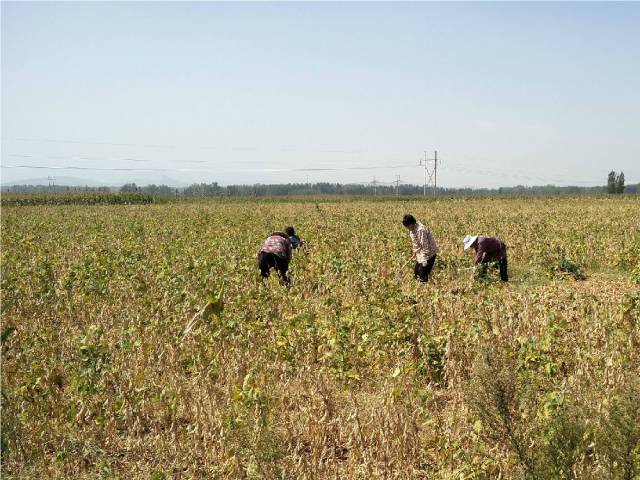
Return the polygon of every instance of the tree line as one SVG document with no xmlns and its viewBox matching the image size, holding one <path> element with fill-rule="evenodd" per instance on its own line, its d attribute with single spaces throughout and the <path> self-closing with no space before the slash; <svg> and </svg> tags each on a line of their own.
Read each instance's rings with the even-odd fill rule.
<svg viewBox="0 0 640 480">
<path fill-rule="evenodd" d="M 234 185 L 222 186 L 215 182 L 210 183 L 195 183 L 185 188 L 177 189 L 163 185 L 149 185 L 141 187 L 133 183 L 122 186 L 121 191 L 128 192 L 138 191 L 154 195 L 215 196 L 277 196 L 300 195 L 377 195 L 386 196 L 399 195 L 406 196 L 423 194 L 423 186 L 406 184 L 397 186 L 393 185 L 348 184 L 322 182 L 316 183 L 258 184 L 248 185 Z M 589 187 L 544 185 L 540 186 L 525 186 L 521 185 L 509 187 L 489 188 L 451 188 L 441 187 L 436 190 L 437 196 L 479 196 L 502 195 L 565 195 L 588 194 L 617 193 L 640 193 L 640 184 L 624 186 L 624 172 L 617 175 L 611 171 L 609 178 L 614 175 L 615 189 L 611 190 L 609 180 L 606 186 L 593 186 Z M 432 189 L 426 193 L 432 196 Z"/>
<path fill-rule="evenodd" d="M 187 196 L 191 197 L 204 196 L 276 196 L 299 195 L 375 195 L 386 196 L 399 195 L 406 196 L 423 194 L 423 186 L 406 184 L 397 186 L 391 185 L 347 184 L 322 182 L 316 183 L 300 183 L 233 185 L 222 186 L 215 182 L 210 183 L 195 183 L 186 187 L 177 188 L 166 185 L 153 184 L 141 186 L 131 182 L 120 187 L 84 187 L 41 185 L 13 185 L 9 187 L 3 186 L 2 191 L 27 193 L 48 192 L 102 192 L 117 191 L 125 193 L 142 193 L 155 196 Z M 435 193 L 439 196 L 480 196 L 503 195 L 559 195 L 640 193 L 640 184 L 625 185 L 624 172 L 617 173 L 613 171 L 608 174 L 606 186 L 593 186 L 589 187 L 544 185 L 540 186 L 518 186 L 494 188 L 453 188 L 439 187 Z M 428 195 L 432 195 L 432 190 L 428 190 Z"/>
</svg>

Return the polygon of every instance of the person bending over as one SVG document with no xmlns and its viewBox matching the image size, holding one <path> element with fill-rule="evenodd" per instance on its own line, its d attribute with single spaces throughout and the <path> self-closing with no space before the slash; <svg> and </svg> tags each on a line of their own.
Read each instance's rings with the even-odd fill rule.
<svg viewBox="0 0 640 480">
<path fill-rule="evenodd" d="M 298 237 L 293 226 L 289 226 L 285 228 L 285 233 L 288 235 L 291 242 L 291 245 L 294 250 L 296 249 L 304 246 L 304 242 Z"/>
<path fill-rule="evenodd" d="M 289 286 L 290 282 L 288 274 L 288 269 L 292 254 L 292 243 L 287 234 L 282 232 L 273 232 L 265 241 L 257 253 L 259 269 L 264 283 L 268 278 L 272 268 L 277 271 L 282 284 Z"/>
<path fill-rule="evenodd" d="M 487 267 L 489 263 L 496 262 L 500 270 L 500 277 L 502 281 L 508 282 L 507 261 L 507 248 L 505 243 L 501 240 L 495 237 L 483 236 L 476 236 L 466 235 L 463 241 L 465 251 L 471 249 L 474 251 L 475 257 L 474 265 L 480 265 L 480 275 L 483 276 L 486 274 Z"/>
</svg>

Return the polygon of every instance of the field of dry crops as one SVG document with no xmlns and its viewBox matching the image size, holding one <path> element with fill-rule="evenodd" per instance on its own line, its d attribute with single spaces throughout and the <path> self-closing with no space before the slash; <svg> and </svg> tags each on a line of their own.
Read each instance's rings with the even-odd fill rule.
<svg viewBox="0 0 640 480">
<path fill-rule="evenodd" d="M 44 206 L 4 207 L 2 215 L 2 478 L 95 478 L 150 479 L 227 478 L 570 479 L 634 479 L 640 475 L 640 205 L 639 197 L 583 198 L 391 200 L 387 201 L 211 201 L 172 205 Z M 265 236 L 292 224 L 309 245 L 291 261 L 292 287 L 282 288 L 273 275 L 267 287 L 260 284 L 255 254 Z M 408 266 L 402 280 L 394 274 L 410 254 L 410 241 L 400 222 L 405 212 L 428 224 L 441 248 L 430 285 L 417 285 Z M 464 234 L 488 234 L 502 237 L 509 246 L 510 283 L 500 283 L 495 271 L 485 280 L 470 277 L 471 256 L 461 251 Z M 185 339 L 182 331 L 210 294 L 223 300 L 223 311 L 200 320 Z"/>
</svg>

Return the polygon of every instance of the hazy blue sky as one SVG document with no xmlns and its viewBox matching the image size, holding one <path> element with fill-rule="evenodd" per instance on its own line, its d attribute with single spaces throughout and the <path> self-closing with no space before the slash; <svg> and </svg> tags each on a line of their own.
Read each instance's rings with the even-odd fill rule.
<svg viewBox="0 0 640 480">
<path fill-rule="evenodd" d="M 640 181 L 640 3 L 20 3 L 2 2 L 2 182 L 56 174 L 112 182 L 204 181 L 260 183 L 299 181 L 363 182 L 372 179 L 391 182 L 398 173 L 405 182 L 422 183 L 423 170 L 416 165 L 424 150 L 440 152 L 439 184 L 446 186 L 490 186 L 549 183 L 586 185 L 604 183 L 608 170 L 623 170 L 628 181 Z M 94 170 L 38 170 L 6 168 L 17 165 L 137 169 L 132 171 Z"/>
</svg>

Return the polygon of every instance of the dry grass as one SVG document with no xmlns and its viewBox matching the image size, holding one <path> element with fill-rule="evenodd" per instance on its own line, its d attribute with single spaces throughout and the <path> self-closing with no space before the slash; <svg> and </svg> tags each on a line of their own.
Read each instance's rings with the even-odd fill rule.
<svg viewBox="0 0 640 480">
<path fill-rule="evenodd" d="M 640 417 L 637 379 L 640 373 L 640 292 L 634 280 L 640 259 L 640 202 L 636 199 L 574 199 L 444 200 L 436 202 L 269 203 L 4 208 L 2 212 L 2 473 L 5 478 L 133 478 L 148 479 L 229 478 L 429 478 L 593 478 L 630 479 L 640 473 Z M 266 289 L 259 282 L 254 253 L 268 231 L 293 223 L 310 247 L 292 260 L 294 283 L 290 289 L 281 288 L 274 277 Z M 399 221 L 407 211 L 430 225 L 442 250 L 430 285 L 420 287 L 408 277 L 399 283 L 394 274 L 409 252 L 409 240 Z M 473 280 L 457 269 L 470 265 L 459 244 L 465 233 L 497 234 L 509 244 L 511 283 Z M 225 282 L 224 312 L 201 320 L 183 341 L 184 325 Z M 569 264 L 577 266 L 587 279 L 581 282 L 558 267 Z"/>
</svg>

